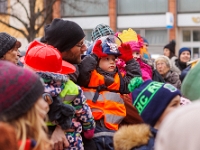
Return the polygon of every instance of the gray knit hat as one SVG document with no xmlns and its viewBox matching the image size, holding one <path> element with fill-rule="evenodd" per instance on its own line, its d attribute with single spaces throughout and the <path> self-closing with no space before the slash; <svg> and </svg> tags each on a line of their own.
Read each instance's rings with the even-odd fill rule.
<svg viewBox="0 0 200 150">
<path fill-rule="evenodd" d="M 112 35 L 114 35 L 114 31 L 107 25 L 103 24 L 100 24 L 96 26 L 93 30 L 91 36 L 92 40 L 94 41 L 103 36 Z"/>
<path fill-rule="evenodd" d="M 42 95 L 44 91 L 44 87 L 39 77 L 33 72 L 27 69 L 24 69 L 6 61 L 0 61 L 0 91 L 0 120 L 3 121 L 10 121 L 19 117 L 26 113 L 35 103 Z"/>
<path fill-rule="evenodd" d="M 4 32 L 0 32 L 0 58 L 4 56 L 2 55 L 4 55 L 10 50 L 11 50 L 15 43 L 16 43 L 17 39 Z"/>
</svg>

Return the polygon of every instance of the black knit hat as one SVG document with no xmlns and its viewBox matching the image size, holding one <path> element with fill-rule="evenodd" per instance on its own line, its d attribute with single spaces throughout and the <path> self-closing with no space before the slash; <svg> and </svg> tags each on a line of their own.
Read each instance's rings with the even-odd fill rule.
<svg viewBox="0 0 200 150">
<path fill-rule="evenodd" d="M 2 55 L 4 55 L 10 50 L 11 50 L 15 43 L 16 43 L 17 39 L 4 32 L 0 32 L 0 58 L 4 56 Z"/>
<path fill-rule="evenodd" d="M 5 121 L 10 121 L 19 117 L 26 113 L 35 103 L 43 93 L 44 91 L 44 87 L 39 77 L 35 73 L 31 71 L 17 66 L 9 62 L 5 61 L 0 61 L 0 91 L 0 120 Z"/>
<path fill-rule="evenodd" d="M 56 19 L 53 20 L 51 24 L 45 26 L 45 39 L 49 45 L 51 45 L 58 49 L 61 52 L 65 52 L 63 51 L 69 50 L 73 47 L 81 40 L 85 37 L 85 35 L 82 29 L 79 25 L 74 22 L 66 20 L 64 20 L 56 18 Z"/>
<path fill-rule="evenodd" d="M 175 54 L 175 49 L 176 43 L 173 39 L 171 42 L 170 40 L 170 43 L 164 46 L 164 50 L 166 48 L 170 50 L 171 53 Z"/>
</svg>

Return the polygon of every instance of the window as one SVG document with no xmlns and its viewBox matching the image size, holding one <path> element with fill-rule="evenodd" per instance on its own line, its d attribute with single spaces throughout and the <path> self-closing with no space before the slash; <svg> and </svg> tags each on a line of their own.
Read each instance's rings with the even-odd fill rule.
<svg viewBox="0 0 200 150">
<path fill-rule="evenodd" d="M 85 38 L 86 40 L 91 41 L 91 36 L 92 30 L 84 30 L 85 36 L 86 34 Z"/>
<path fill-rule="evenodd" d="M 119 15 L 134 14 L 139 14 L 160 13 L 164 13 L 168 11 L 168 0 L 119 0 L 117 1 L 118 9 L 118 13 Z"/>
<path fill-rule="evenodd" d="M 167 43 L 168 41 L 168 37 L 167 30 L 145 30 L 145 37 L 148 41 L 150 45 L 162 45 Z"/>
<path fill-rule="evenodd" d="M 178 8 L 178 12 L 182 13 L 187 12 L 200 12 L 200 0 L 177 0 Z"/>
<path fill-rule="evenodd" d="M 196 29 L 184 29 L 180 32 L 182 32 L 182 37 L 179 39 L 181 40 L 180 43 L 180 48 L 183 47 L 189 47 L 191 50 L 191 59 L 196 59 L 200 57 L 200 31 L 197 27 Z"/>
<path fill-rule="evenodd" d="M 193 47 L 193 59 L 195 59 L 199 58 L 199 48 L 195 47 L 194 49 Z"/>
<path fill-rule="evenodd" d="M 7 0 L 0 0 L 0 13 L 6 13 L 7 11 Z"/>
<path fill-rule="evenodd" d="M 99 1 L 93 0 L 88 1 L 76 0 L 65 0 L 67 1 L 62 1 L 62 6 L 61 4 L 62 10 L 62 17 L 66 17 L 81 16 L 89 16 L 104 15 L 108 15 L 108 1 L 106 0 L 97 0 Z"/>
<path fill-rule="evenodd" d="M 183 33 L 183 40 L 184 42 L 189 41 L 191 41 L 191 32 L 188 30 L 184 30 Z"/>
<path fill-rule="evenodd" d="M 200 41 L 200 29 L 199 31 L 195 31 L 194 29 L 193 34 L 193 41 Z"/>
</svg>

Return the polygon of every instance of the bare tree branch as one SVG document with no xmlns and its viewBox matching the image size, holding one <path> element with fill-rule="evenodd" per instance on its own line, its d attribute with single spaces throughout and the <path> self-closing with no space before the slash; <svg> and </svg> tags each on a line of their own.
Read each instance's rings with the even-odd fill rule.
<svg viewBox="0 0 200 150">
<path fill-rule="evenodd" d="M 23 3 L 19 0 L 18 1 L 18 2 L 24 9 L 26 13 L 28 20 L 30 20 L 30 17 L 27 9 Z"/>
<path fill-rule="evenodd" d="M 46 22 L 46 21 L 50 15 L 51 15 L 53 10 L 51 9 L 47 9 L 49 10 L 44 18 L 43 22 L 40 24 L 36 31 L 37 31 L 38 33 L 41 28 L 42 27 L 43 27 Z M 54 6 L 52 5 L 58 0 L 53 0 L 52 3 L 51 3 L 45 8 L 49 8 L 50 6 Z"/>
<path fill-rule="evenodd" d="M 20 22 L 27 28 L 28 26 L 26 22 L 25 22 L 15 15 L 8 13 L 1 13 L 0 11 L 0 15 L 4 15 L 12 17 L 16 19 Z"/>
<path fill-rule="evenodd" d="M 25 32 L 25 31 L 17 28 L 13 26 L 12 26 L 9 24 L 1 20 L 0 19 L 0 23 L 1 23 L 7 26 L 8 27 L 12 28 L 18 31 L 23 34 L 27 39 L 28 37 L 28 36 Z"/>
</svg>

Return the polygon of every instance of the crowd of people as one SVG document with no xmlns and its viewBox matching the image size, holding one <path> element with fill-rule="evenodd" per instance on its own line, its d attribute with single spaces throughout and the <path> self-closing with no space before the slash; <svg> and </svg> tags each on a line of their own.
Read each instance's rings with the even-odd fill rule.
<svg viewBox="0 0 200 150">
<path fill-rule="evenodd" d="M 54 19 L 50 24 L 45 26 L 44 31 L 44 37 L 39 41 L 32 41 L 27 47 L 25 56 L 21 57 L 19 49 L 22 44 L 14 37 L 5 32 L 0 32 L 0 126 L 0 130 L 3 135 L 0 139 L 0 146 L 2 150 L 114 150 L 161 150 L 170 149 L 177 150 L 181 149 L 194 150 L 199 149 L 200 145 L 198 141 L 198 126 L 200 122 L 198 115 L 200 105 L 199 102 L 190 102 L 200 99 L 200 93 L 198 89 L 200 85 L 198 81 L 200 65 L 197 60 L 191 61 L 191 50 L 185 46 L 178 51 L 178 58 L 175 54 L 176 44 L 173 40 L 163 47 L 163 54 L 153 60 L 148 50 L 149 42 L 138 34 L 131 28 L 115 33 L 108 25 L 100 24 L 93 29 L 91 37 L 92 41 L 86 45 L 85 35 L 80 25 L 72 21 L 60 19 Z"/>
</svg>

